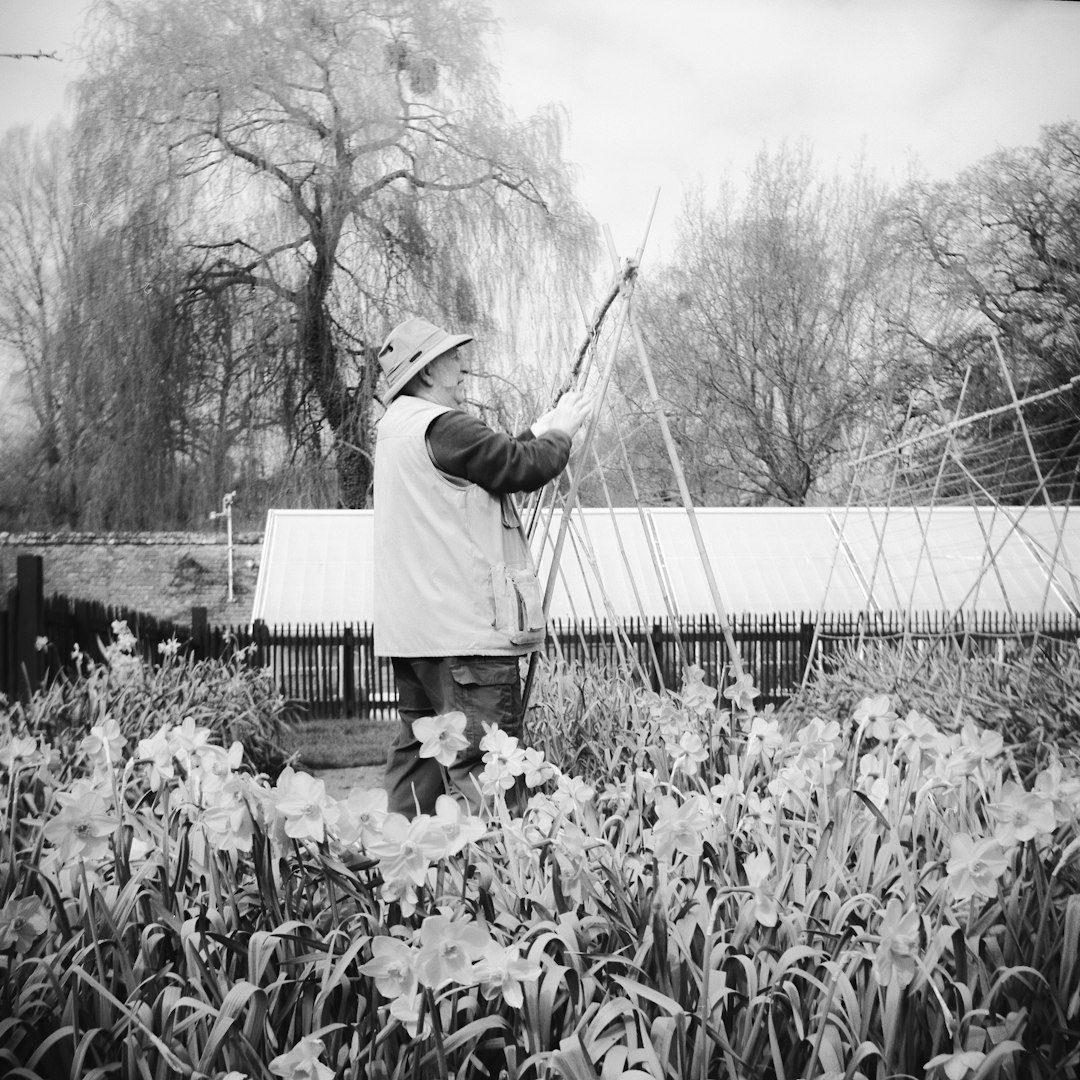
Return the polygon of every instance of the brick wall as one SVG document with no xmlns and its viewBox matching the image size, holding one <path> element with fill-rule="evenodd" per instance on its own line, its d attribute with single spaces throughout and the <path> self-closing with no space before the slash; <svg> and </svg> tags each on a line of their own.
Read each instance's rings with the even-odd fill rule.
<svg viewBox="0 0 1080 1080">
<path fill-rule="evenodd" d="M 234 533 L 234 602 L 228 603 L 228 547 L 224 534 L 174 533 L 0 533 L 0 593 L 14 587 L 17 556 L 27 553 L 43 557 L 45 595 L 60 594 L 133 608 L 161 618 L 189 624 L 192 606 L 206 606 L 210 625 L 245 625 L 250 619 L 262 550 L 262 534 Z"/>
</svg>

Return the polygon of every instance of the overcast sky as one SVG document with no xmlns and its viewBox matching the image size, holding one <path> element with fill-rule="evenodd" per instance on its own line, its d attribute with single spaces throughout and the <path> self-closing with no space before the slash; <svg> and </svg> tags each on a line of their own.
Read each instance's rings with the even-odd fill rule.
<svg viewBox="0 0 1080 1080">
<path fill-rule="evenodd" d="M 809 139 L 822 169 L 847 168 L 864 145 L 867 160 L 884 179 L 901 180 L 913 158 L 932 176 L 950 176 L 998 147 L 1032 144 L 1043 124 L 1080 117 L 1080 3 L 1073 0 L 495 0 L 491 7 L 504 26 L 500 54 L 506 99 L 521 114 L 549 101 L 564 105 L 571 125 L 566 155 L 581 168 L 580 196 L 599 222 L 610 226 L 618 249 L 626 255 L 638 246 L 656 191 L 660 198 L 650 252 L 662 254 L 686 183 L 743 175 L 765 141 Z M 55 51 L 61 60 L 0 60 L 0 131 L 16 123 L 43 123 L 64 109 L 64 86 L 77 66 L 84 0 L 0 0 L 0 53 Z"/>
</svg>

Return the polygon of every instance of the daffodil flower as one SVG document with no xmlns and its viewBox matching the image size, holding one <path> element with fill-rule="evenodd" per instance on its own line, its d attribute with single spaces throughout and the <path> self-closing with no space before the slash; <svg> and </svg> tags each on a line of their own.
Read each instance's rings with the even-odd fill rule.
<svg viewBox="0 0 1080 1080">
<path fill-rule="evenodd" d="M 152 791 L 158 791 L 169 781 L 175 778 L 175 769 L 171 739 L 170 740 L 171 725 L 166 725 L 151 736 L 139 741 L 136 748 L 135 757 L 136 761 L 149 763 L 149 783 Z"/>
<path fill-rule="evenodd" d="M 881 742 L 891 741 L 895 734 L 895 722 L 898 716 L 892 709 L 889 695 L 879 695 L 874 697 L 863 697 L 856 707 L 852 715 L 852 719 L 865 736 Z"/>
<path fill-rule="evenodd" d="M 744 794 L 744 785 L 740 776 L 730 773 L 721 776 L 717 782 L 710 787 L 710 794 L 719 804 L 732 799 L 741 800 Z"/>
<path fill-rule="evenodd" d="M 21 899 L 11 898 L 0 909 L 0 952 L 13 947 L 18 955 L 25 954 L 39 936 L 45 933 L 48 928 L 49 920 L 40 898 L 36 896 L 29 896 Z"/>
<path fill-rule="evenodd" d="M 964 723 L 960 734 L 962 746 L 980 761 L 989 761 L 1001 755 L 1004 748 L 1004 740 L 999 732 L 979 728 L 969 720 Z"/>
<path fill-rule="evenodd" d="M 703 850 L 703 830 L 707 820 L 702 813 L 699 799 L 695 796 L 689 798 L 681 805 L 674 796 L 664 796 L 656 800 L 656 822 L 646 839 L 646 844 L 652 849 L 658 860 L 671 863 L 677 851 L 692 857 L 700 856 Z"/>
<path fill-rule="evenodd" d="M 275 788 L 271 794 L 273 807 L 278 815 L 284 819 L 284 833 L 291 838 L 301 840 L 310 840 L 320 843 L 326 839 L 326 826 L 336 821 L 336 808 L 331 806 L 327 796 L 324 782 L 304 772 L 297 773 L 290 767 L 286 767 L 279 776 Z"/>
<path fill-rule="evenodd" d="M 744 712 L 752 711 L 754 698 L 758 697 L 760 692 L 753 684 L 752 678 L 749 673 L 743 673 L 731 682 L 723 691 L 724 697 L 732 701 L 736 708 Z"/>
<path fill-rule="evenodd" d="M 759 796 L 751 792 L 746 798 L 744 816 L 743 820 L 759 823 L 762 829 L 767 832 L 775 828 L 777 823 L 776 810 L 774 800 L 769 796 Z"/>
<path fill-rule="evenodd" d="M 989 805 L 989 813 L 996 821 L 995 838 L 1005 849 L 1033 839 L 1051 835 L 1057 825 L 1053 801 L 1038 791 L 1027 791 L 1013 779 L 1005 783 L 999 800 Z"/>
<path fill-rule="evenodd" d="M 698 773 L 700 764 L 708 759 L 708 750 L 704 745 L 699 735 L 695 733 L 684 733 L 676 746 L 672 751 L 672 772 L 682 772 L 690 776 L 694 776 Z"/>
<path fill-rule="evenodd" d="M 10 741 L 0 747 L 0 765 L 9 771 L 13 771 L 17 766 L 31 762 L 38 751 L 38 745 L 34 738 L 27 736 L 23 737 L 13 736 Z"/>
<path fill-rule="evenodd" d="M 453 981 L 464 983 L 472 982 L 472 964 L 483 956 L 484 950 L 492 941 L 486 929 L 472 922 L 471 918 L 452 919 L 446 915 L 433 915 L 425 918 L 420 931 L 420 952 L 416 962 L 417 977 L 423 984 L 434 989 Z"/>
<path fill-rule="evenodd" d="M 434 828 L 441 829 L 445 837 L 445 856 L 452 856 L 464 849 L 470 843 L 474 843 L 482 837 L 486 831 L 486 827 L 480 819 L 464 810 L 460 802 L 452 796 L 443 794 L 437 798 L 431 824 Z"/>
<path fill-rule="evenodd" d="M 426 758 L 433 758 L 445 767 L 452 766 L 460 751 L 468 748 L 469 742 L 465 734 L 467 719 L 463 712 L 454 711 L 434 716 L 421 717 L 413 721 L 412 728 L 414 736 L 421 744 L 418 756 Z"/>
<path fill-rule="evenodd" d="M 532 746 L 524 749 L 524 774 L 526 785 L 530 788 L 539 787 L 554 777 L 556 770 L 554 766 L 546 760 L 544 752 Z"/>
<path fill-rule="evenodd" d="M 526 771 L 525 751 L 519 747 L 518 740 L 497 727 L 489 726 L 479 746 L 483 753 L 484 767 L 479 776 L 481 788 L 485 795 L 492 796 L 500 790 L 511 790 L 515 785 L 518 777 Z"/>
<path fill-rule="evenodd" d="M 942 733 L 935 725 L 916 710 L 910 710 L 903 719 L 897 720 L 895 727 L 898 744 L 903 747 L 908 757 L 913 760 L 921 756 L 936 757 L 946 750 L 946 740 Z"/>
<path fill-rule="evenodd" d="M 1066 775 L 1059 760 L 1055 759 L 1036 776 L 1033 786 L 1033 791 L 1050 800 L 1054 810 L 1056 825 L 1066 824 L 1074 819 L 1080 806 L 1080 777 Z"/>
<path fill-rule="evenodd" d="M 784 739 L 780 732 L 778 721 L 764 716 L 758 715 L 752 719 L 750 729 L 747 735 L 746 757 L 750 760 L 759 757 L 768 760 L 772 760 L 776 753 L 783 747 Z"/>
<path fill-rule="evenodd" d="M 387 999 L 393 999 L 414 994 L 417 987 L 416 966 L 417 950 L 399 938 L 382 935 L 373 938 L 371 945 L 372 959 L 359 966 L 359 971 L 363 974 L 374 978 L 376 987 L 380 994 Z"/>
<path fill-rule="evenodd" d="M 811 798 L 813 788 L 812 777 L 801 762 L 793 762 L 782 767 L 767 785 L 767 791 L 776 801 L 782 808 L 805 807 Z"/>
<path fill-rule="evenodd" d="M 969 1050 L 946 1054 L 938 1055 L 926 1062 L 925 1067 L 928 1071 L 937 1068 L 941 1068 L 948 1080 L 964 1080 L 975 1073 L 987 1057 L 983 1051 Z"/>
<path fill-rule="evenodd" d="M 251 852 L 254 833 L 254 825 L 249 808 L 239 791 L 222 790 L 213 794 L 211 802 L 203 808 L 198 818 L 209 843 L 214 850 L 225 853 Z"/>
<path fill-rule="evenodd" d="M 492 940 L 484 949 L 483 957 L 477 973 L 483 996 L 490 1000 L 500 995 L 509 1007 L 520 1009 L 523 1005 L 524 999 L 522 984 L 538 980 L 542 971 L 540 964 L 520 956 L 518 945 L 503 946 Z"/>
<path fill-rule="evenodd" d="M 338 839 L 344 846 L 352 848 L 366 848 L 378 837 L 387 816 L 388 796 L 383 787 L 367 790 L 355 786 L 344 800 L 338 800 L 338 817 L 336 828 Z"/>
<path fill-rule="evenodd" d="M 1007 871 L 1008 859 L 999 842 L 993 838 L 975 840 L 967 833 L 957 833 L 951 839 L 951 849 L 952 855 L 947 864 L 948 884 L 953 897 L 959 901 L 967 900 L 976 895 L 987 897 L 995 896 L 997 889 L 997 880 Z"/>
<path fill-rule="evenodd" d="M 419 815 L 411 821 L 400 814 L 391 813 L 384 820 L 380 836 L 368 845 L 369 852 L 380 860 L 380 867 L 385 878 L 407 880 L 418 886 L 424 884 L 430 864 L 444 856 L 447 844 L 445 833 L 432 823 L 429 815 Z"/>
<path fill-rule="evenodd" d="M 233 775 L 243 762 L 243 745 L 238 741 L 234 741 L 228 750 L 215 744 L 206 744 L 197 753 L 197 769 L 202 774 L 203 787 L 219 785 Z"/>
<path fill-rule="evenodd" d="M 169 740 L 173 756 L 186 768 L 190 768 L 198 756 L 210 743 L 211 733 L 208 728 L 196 724 L 192 717 L 185 717 L 180 725 L 170 729 Z"/>
<path fill-rule="evenodd" d="M 892 897 L 881 916 L 879 927 L 880 943 L 875 955 L 873 970 L 875 978 L 880 985 L 888 985 L 894 982 L 903 987 L 908 986 L 914 978 L 918 953 L 920 918 L 914 909 L 906 911 L 898 898 Z"/>
<path fill-rule="evenodd" d="M 55 849 L 55 861 L 64 866 L 75 859 L 94 860 L 105 856 L 109 853 L 110 840 L 117 823 L 110 806 L 100 792 L 88 781 L 79 780 L 66 792 L 58 792 L 56 798 L 62 809 L 46 823 L 43 831 L 46 839 Z"/>
<path fill-rule="evenodd" d="M 180 641 L 174 636 L 169 637 L 171 638 L 158 643 L 158 651 L 163 657 L 168 658 L 174 657 L 179 653 L 180 647 Z"/>
<path fill-rule="evenodd" d="M 411 994 L 398 996 L 391 1003 L 389 1009 L 390 1015 L 399 1021 L 413 1038 L 426 1037 L 430 1034 L 431 1026 L 429 1020 L 426 1018 L 422 1029 L 420 1025 L 420 1017 L 422 1009 L 423 997 L 422 993 L 418 989 Z"/>
<path fill-rule="evenodd" d="M 684 671 L 683 685 L 678 695 L 685 708 L 700 717 L 713 708 L 718 692 L 704 683 L 704 671 L 699 665 L 690 665 Z"/>
<path fill-rule="evenodd" d="M 117 721 L 106 716 L 102 724 L 92 726 L 90 732 L 80 743 L 80 750 L 86 754 L 95 767 L 110 767 L 121 761 L 126 744 L 126 740 Z"/>
<path fill-rule="evenodd" d="M 764 927 L 775 927 L 779 919 L 779 907 L 774 893 L 765 887 L 772 872 L 772 864 L 770 856 L 764 851 L 757 851 L 745 860 L 743 869 L 751 890 L 750 904 L 755 921 Z"/>
<path fill-rule="evenodd" d="M 318 1060 L 325 1051 L 324 1045 L 320 1039 L 309 1036 L 301 1039 L 292 1050 L 271 1060 L 268 1067 L 272 1074 L 285 1080 L 332 1080 L 335 1074 L 334 1070 Z"/>
<path fill-rule="evenodd" d="M 402 915 L 408 918 L 415 913 L 418 902 L 416 887 L 412 881 L 404 878 L 389 878 L 384 881 L 380 891 L 380 896 L 384 904 L 396 904 L 400 908 Z"/>
</svg>

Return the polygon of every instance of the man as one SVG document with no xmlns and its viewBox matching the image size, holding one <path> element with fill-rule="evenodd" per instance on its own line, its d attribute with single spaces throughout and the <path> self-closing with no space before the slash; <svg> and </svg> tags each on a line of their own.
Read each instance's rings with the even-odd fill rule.
<svg viewBox="0 0 1080 1080">
<path fill-rule="evenodd" d="M 388 385 L 383 397 L 388 410 L 378 424 L 374 467 L 375 567 L 374 616 L 376 654 L 392 658 L 399 698 L 400 731 L 388 754 L 385 778 L 390 810 L 407 815 L 432 812 L 438 796 L 449 790 L 476 812 L 483 802 L 474 779 L 484 767 L 479 745 L 488 723 L 520 739 L 523 722 L 519 659 L 544 641 L 542 602 L 530 553 L 511 494 L 536 490 L 561 473 L 568 462 L 572 438 L 591 412 L 592 397 L 571 391 L 518 437 L 497 432 L 463 409 L 469 365 L 459 350 L 473 338 L 449 333 L 423 319 L 412 318 L 395 327 L 378 355 Z M 412 724 L 416 719 L 455 711 L 465 713 L 468 747 L 447 770 L 433 758 L 422 758 Z"/>
</svg>

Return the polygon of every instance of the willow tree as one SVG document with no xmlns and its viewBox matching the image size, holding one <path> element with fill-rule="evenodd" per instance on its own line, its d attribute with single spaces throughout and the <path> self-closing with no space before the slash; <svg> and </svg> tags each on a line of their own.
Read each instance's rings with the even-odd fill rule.
<svg viewBox="0 0 1080 1080">
<path fill-rule="evenodd" d="M 57 355 L 54 339 L 61 298 L 61 270 L 67 259 L 71 243 L 72 221 L 66 133 L 57 125 L 35 138 L 28 128 L 11 128 L 0 140 L 0 365 L 3 414 L 0 428 L 0 500 L 9 514 L 26 513 L 28 503 L 49 503 L 47 472 L 60 456 L 61 424 L 56 386 L 62 358 Z"/>
<path fill-rule="evenodd" d="M 174 172 L 201 186 L 202 213 L 190 223 L 190 242 L 203 258 L 195 287 L 212 293 L 244 286 L 270 290 L 289 307 L 295 331 L 296 396 L 315 403 L 320 428 L 312 437 L 331 437 L 343 506 L 364 505 L 370 481 L 370 433 L 376 389 L 375 348 L 394 319 L 413 312 L 479 329 L 517 289 L 574 288 L 591 241 L 591 225 L 572 195 L 569 169 L 561 158 L 562 116 L 550 109 L 519 123 L 499 102 L 496 73 L 485 48 L 493 25 L 483 4 L 469 0 L 105 0 L 93 12 L 97 34 L 81 94 L 82 108 L 111 120 L 119 146 L 127 133 L 154 137 Z"/>
<path fill-rule="evenodd" d="M 279 324 L 271 295 L 238 290 L 213 297 L 187 291 L 191 278 L 190 252 L 176 239 L 175 222 L 186 220 L 188 207 L 177 185 L 141 159 L 128 157 L 122 170 L 98 154 L 98 130 L 83 117 L 76 136 L 58 124 L 41 133 L 15 128 L 0 139 L 0 366 L 8 376 L 0 390 L 0 515 L 37 527 L 176 528 L 200 523 L 245 472 L 250 476 L 259 438 L 280 421 L 266 388 L 282 383 L 277 370 Z"/>
</svg>

